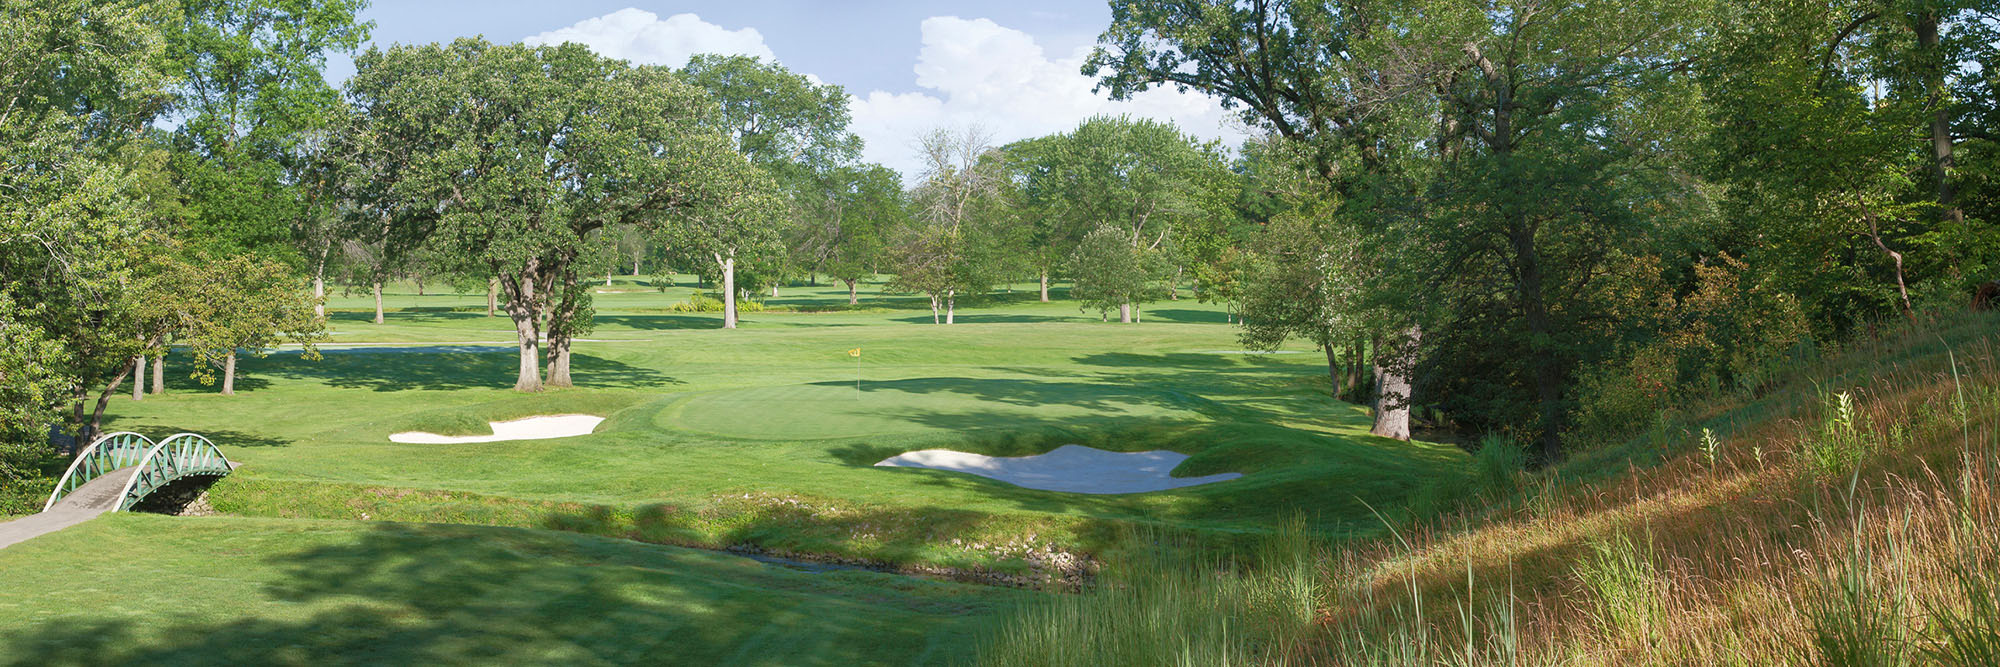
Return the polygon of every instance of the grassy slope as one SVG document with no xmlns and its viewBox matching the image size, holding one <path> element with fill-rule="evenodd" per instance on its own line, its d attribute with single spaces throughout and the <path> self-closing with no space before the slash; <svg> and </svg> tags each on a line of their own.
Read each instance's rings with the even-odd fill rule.
<svg viewBox="0 0 2000 667">
<path fill-rule="evenodd" d="M 0 552 L 0 664 L 309 664 L 337 656 L 341 661 L 392 664 L 435 663 L 591 664 L 674 661 L 703 664 L 852 664 L 865 661 L 933 664 L 961 654 L 968 625 L 1008 598 L 1005 592 L 864 572 L 804 573 L 727 555 L 540 531 L 436 525 L 228 518 L 176 519 L 150 515 L 116 514 Z"/>
<path fill-rule="evenodd" d="M 1424 665 L 1547 664 L 2000 664 L 2000 488 L 2000 317 L 1966 314 L 1856 345 L 1847 352 L 1795 368 L 1792 378 L 1767 392 L 1714 398 L 1676 410 L 1667 425 L 1639 438 L 1578 456 L 1560 469 L 1523 476 L 1462 499 L 1461 509 L 1440 519 L 1403 526 L 1396 536 L 1276 550 L 1241 575 L 1155 564 L 1130 574 L 1129 584 L 1085 595 L 1038 599 L 987 634 L 981 661 L 993 664 L 1088 664 L 1154 661 L 1162 645 L 1178 643 L 1198 662 Z M 1717 434 L 1713 456 L 1699 447 L 1704 427 Z M 1853 402 L 1844 416 L 1836 395 L 1844 391 Z"/>
<path fill-rule="evenodd" d="M 778 550 L 957 565 L 992 563 L 998 551 L 951 544 L 1029 541 L 1071 551 L 1101 548 L 1115 524 L 1150 521 L 1223 535 L 1264 532 L 1279 518 L 1305 513 L 1318 531 L 1345 532 L 1374 526 L 1364 503 L 1391 507 L 1426 480 L 1453 473 L 1465 459 L 1452 447 L 1372 438 L 1362 409 L 1324 398 L 1323 359 L 1314 354 L 1241 355 L 1219 308 L 1187 301 L 1156 304 L 1141 326 L 1106 324 L 1066 303 L 1035 304 L 1026 291 L 960 310 L 957 326 L 932 327 L 921 300 L 870 295 L 862 311 L 751 314 L 740 331 L 719 331 L 717 315 L 663 312 L 692 290 L 649 291 L 622 283 L 598 299 L 598 330 L 576 348 L 578 389 L 525 396 L 508 391 L 515 362 L 511 345 L 332 349 L 317 363 L 283 352 L 245 363 L 241 395 L 225 398 L 183 381 L 166 397 L 114 402 L 112 427 L 150 432 L 190 430 L 209 434 L 247 466 L 217 489 L 218 505 L 238 513 L 329 518 L 385 518 L 560 527 L 681 544 L 712 546 L 751 543 Z M 1014 455 L 1040 452 L 1071 441 L 1120 450 L 1171 449 L 1194 455 L 1179 473 L 1245 472 L 1239 481 L 1154 494 L 1093 497 L 1034 491 L 964 475 L 869 465 L 901 451 L 935 447 Z M 508 340 L 506 321 L 456 309 L 484 309 L 481 295 L 416 296 L 392 293 L 390 324 L 372 325 L 353 296 L 335 300 L 335 343 L 464 343 Z M 484 432 L 484 420 L 567 412 L 607 415 L 598 433 L 583 438 L 456 446 L 393 444 L 385 438 L 395 431 Z M 788 288 L 771 306 L 844 309 L 844 288 Z M 847 349 L 863 348 L 861 392 Z M 651 507 L 668 508 L 651 526 L 637 526 Z"/>
</svg>

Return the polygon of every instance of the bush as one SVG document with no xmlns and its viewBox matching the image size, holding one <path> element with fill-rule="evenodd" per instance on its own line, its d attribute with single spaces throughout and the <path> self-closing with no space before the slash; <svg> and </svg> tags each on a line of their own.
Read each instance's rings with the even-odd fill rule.
<svg viewBox="0 0 2000 667">
<path fill-rule="evenodd" d="M 717 296 L 709 294 L 698 294 L 690 296 L 688 301 L 677 303 L 669 307 L 670 312 L 723 312 L 725 308 L 725 302 Z M 739 300 L 736 305 L 738 313 L 746 313 L 763 312 L 765 308 L 762 302 L 751 300 Z"/>
<path fill-rule="evenodd" d="M 0 441 L 0 516 L 24 515 L 38 512 L 54 486 L 61 471 L 58 458 L 50 448 L 39 443 L 29 444 Z"/>
</svg>

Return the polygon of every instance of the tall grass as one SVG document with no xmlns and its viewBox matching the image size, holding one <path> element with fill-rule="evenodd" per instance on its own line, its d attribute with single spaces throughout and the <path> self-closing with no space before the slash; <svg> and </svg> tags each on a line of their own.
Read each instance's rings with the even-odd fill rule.
<svg viewBox="0 0 2000 667">
<path fill-rule="evenodd" d="M 1206 665 L 1291 664 L 1305 649 L 1303 642 L 1315 632 L 1322 582 L 1319 548 L 1300 522 L 1295 522 L 1241 562 L 1191 555 L 1202 551 L 1178 539 L 1156 535 L 1135 535 L 1130 543 L 1147 544 L 1101 577 L 1095 590 L 1083 594 L 1050 596 L 1027 605 L 983 635 L 978 663 L 990 665 Z"/>
<path fill-rule="evenodd" d="M 1992 318 L 1970 317 L 1863 345 L 1848 354 L 1789 372 L 1792 390 L 1718 400 L 1680 416 L 1685 438 L 1654 434 L 1625 461 L 1598 455 L 1587 468 L 1518 473 L 1501 441 L 1482 443 L 1473 479 L 1432 486 L 1424 502 L 1457 508 L 1434 513 L 1390 511 L 1392 535 L 1331 545 L 1269 546 L 1252 567 L 1178 563 L 1161 557 L 1129 569 L 1114 562 L 1112 583 L 1093 592 L 1045 602 L 987 637 L 982 657 L 989 664 L 1337 664 L 1341 665 L 1640 664 L 2000 665 L 2000 461 L 2000 341 Z"/>
</svg>

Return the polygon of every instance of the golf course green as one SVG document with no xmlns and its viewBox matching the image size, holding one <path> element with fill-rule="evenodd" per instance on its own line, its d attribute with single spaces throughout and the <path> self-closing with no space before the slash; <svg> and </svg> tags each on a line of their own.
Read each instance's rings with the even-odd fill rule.
<svg viewBox="0 0 2000 667">
<path fill-rule="evenodd" d="M 516 360 L 508 321 L 485 316 L 483 294 L 414 294 L 408 284 L 392 287 L 385 324 L 374 325 L 368 295 L 334 295 L 323 359 L 305 360 L 292 348 L 244 361 L 234 397 L 187 379 L 187 358 L 170 355 L 167 394 L 113 399 L 109 428 L 153 434 L 205 433 L 242 467 L 209 490 L 216 517 L 112 516 L 1 551 L 0 662 L 41 662 L 59 647 L 78 662 L 195 662 L 232 655 L 299 662 L 331 651 L 395 663 L 478 656 L 516 662 L 623 662 L 649 650 L 720 664 L 950 662 L 967 643 L 949 639 L 1024 596 L 1055 595 L 1116 556 L 1135 531 L 1187 532 L 1222 550 L 1297 522 L 1332 537 L 1378 530 L 1373 508 L 1403 507 L 1413 494 L 1460 477 L 1467 459 L 1455 446 L 1369 437 L 1366 409 L 1330 399 L 1319 354 L 1243 354 L 1221 306 L 1186 299 L 1155 304 L 1140 324 L 1120 325 L 1020 287 L 960 305 L 953 326 L 933 325 L 924 299 L 864 291 L 861 306 L 848 307 L 845 287 L 787 286 L 735 330 L 721 330 L 719 314 L 675 311 L 695 290 L 685 275 L 664 291 L 623 276 L 596 294 L 596 329 L 576 344 L 576 387 L 526 395 L 510 390 Z M 1146 494 L 1092 495 L 1032 490 L 969 474 L 872 465 L 902 452 L 938 448 L 1000 456 L 1038 455 L 1068 443 L 1119 451 L 1170 450 L 1191 456 L 1174 475 L 1244 474 L 1236 480 Z M 487 422 L 561 413 L 606 417 L 591 435 L 485 443 L 391 443 L 390 433 L 488 434 Z M 863 566 L 831 570 L 754 560 L 721 549 Z"/>
</svg>

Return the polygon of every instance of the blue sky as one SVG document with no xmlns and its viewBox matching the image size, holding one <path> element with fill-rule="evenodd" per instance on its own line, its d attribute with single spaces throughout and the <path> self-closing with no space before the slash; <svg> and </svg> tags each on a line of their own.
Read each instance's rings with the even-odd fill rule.
<svg viewBox="0 0 2000 667">
<path fill-rule="evenodd" d="M 914 137 L 933 127 L 978 125 L 998 143 L 1065 130 L 1093 114 L 1122 113 L 1172 120 L 1194 135 L 1237 143 L 1244 133 L 1212 99 L 1165 90 L 1150 92 L 1131 102 L 1113 103 L 1089 91 L 1092 81 L 1077 71 L 1080 60 L 1110 19 L 1105 3 L 1032 0 L 1002 3 L 890 1 L 879 2 L 743 1 L 733 2 L 572 2 L 379 0 L 363 14 L 375 23 L 374 44 L 428 43 L 481 34 L 495 42 L 580 42 L 610 57 L 678 66 L 694 52 L 732 52 L 774 58 L 792 70 L 843 86 L 853 97 L 854 129 L 868 143 L 863 158 L 914 175 Z M 348 57 L 330 58 L 328 78 L 340 82 L 353 72 Z"/>
</svg>

